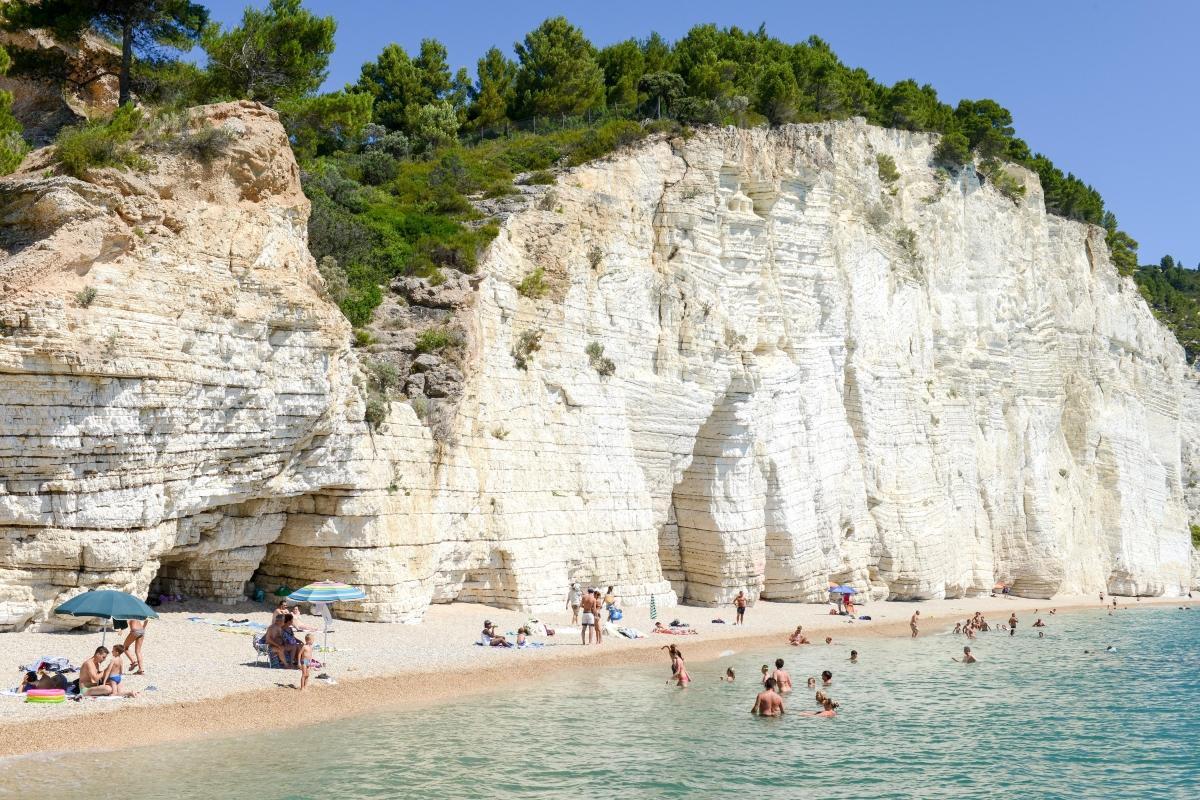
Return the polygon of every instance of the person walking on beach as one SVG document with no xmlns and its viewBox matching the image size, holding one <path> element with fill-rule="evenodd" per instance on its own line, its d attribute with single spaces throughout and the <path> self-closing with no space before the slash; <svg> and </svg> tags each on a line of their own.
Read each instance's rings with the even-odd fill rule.
<svg viewBox="0 0 1200 800">
<path fill-rule="evenodd" d="M 578 582 L 572 582 L 566 598 L 566 606 L 572 610 L 572 616 L 571 625 L 575 625 L 579 624 L 579 617 L 582 600 L 582 594 Z"/>
<path fill-rule="evenodd" d="M 734 604 L 736 609 L 736 619 L 734 625 L 744 624 L 744 618 L 747 602 L 745 592 L 740 590 L 734 600 Z"/>
<path fill-rule="evenodd" d="M 775 662 L 775 670 L 772 676 L 774 678 L 777 691 L 782 695 L 792 691 L 792 682 L 790 676 L 787 671 L 783 669 L 784 665 L 784 659 L 778 658 Z"/>
<path fill-rule="evenodd" d="M 910 619 L 911 638 L 917 638 L 919 631 L 918 626 L 920 611 L 916 610 Z"/>
<path fill-rule="evenodd" d="M 965 664 L 970 664 L 977 663 L 977 658 L 973 655 L 970 647 L 966 645 L 963 649 L 963 657 L 961 660 L 956 657 L 952 657 L 953 661 Z"/>
<path fill-rule="evenodd" d="M 763 690 L 757 695 L 751 710 L 751 715 L 766 716 L 780 716 L 784 714 L 784 705 L 782 697 L 775 690 L 775 683 L 773 678 L 767 678 Z"/>
<path fill-rule="evenodd" d="M 1014 610 L 1010 616 L 1008 622 L 1010 637 L 1015 635 L 1015 631 L 1017 626 L 1018 620 Z"/>
<path fill-rule="evenodd" d="M 148 620 L 128 619 L 129 632 L 124 643 L 124 649 L 131 662 L 130 666 L 134 675 L 145 675 L 142 647 Z"/>
<path fill-rule="evenodd" d="M 606 610 L 614 607 L 616 603 L 616 597 L 614 593 L 614 587 L 610 585 L 607 589 L 604 599 L 604 603 Z"/>
<path fill-rule="evenodd" d="M 591 643 L 593 629 L 595 618 L 593 612 L 594 605 L 591 591 L 583 593 L 581 604 L 582 613 L 581 620 L 581 644 L 587 645 Z"/>
</svg>

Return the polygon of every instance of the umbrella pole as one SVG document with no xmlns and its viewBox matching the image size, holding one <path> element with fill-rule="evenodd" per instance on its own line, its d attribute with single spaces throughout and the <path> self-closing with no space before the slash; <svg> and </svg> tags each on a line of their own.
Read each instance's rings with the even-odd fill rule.
<svg viewBox="0 0 1200 800">
<path fill-rule="evenodd" d="M 102 628 L 102 647 L 106 645 L 106 636 L 109 619 L 107 617 Z"/>
</svg>

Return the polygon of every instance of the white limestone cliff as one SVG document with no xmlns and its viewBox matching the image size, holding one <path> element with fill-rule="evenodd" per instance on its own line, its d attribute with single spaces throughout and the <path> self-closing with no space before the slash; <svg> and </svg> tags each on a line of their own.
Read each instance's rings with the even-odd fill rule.
<svg viewBox="0 0 1200 800">
<path fill-rule="evenodd" d="M 399 398 L 377 431 L 367 425 L 348 325 L 325 298 L 303 240 L 307 203 L 274 113 L 248 103 L 206 108 L 205 114 L 241 134 L 230 154 L 206 169 L 163 157 L 149 176 L 107 172 L 90 183 L 23 173 L 4 182 L 6 224 L 38 231 L 0 265 L 0 625 L 22 626 L 82 587 L 107 584 L 236 599 L 250 580 L 265 588 L 331 577 L 364 586 L 369 600 L 338 609 L 352 618 L 416 620 L 430 603 L 463 599 L 538 609 L 560 605 L 570 579 L 614 585 L 627 603 L 726 603 L 740 589 L 772 600 L 821 601 L 831 580 L 897 599 L 979 594 L 1002 580 L 1024 595 L 1103 590 L 1117 594 L 1180 594 L 1192 581 L 1184 457 L 1193 445 L 1181 417 L 1186 379 L 1182 350 L 1108 261 L 1101 231 L 1044 214 L 1037 179 L 1021 171 L 1029 194 L 1017 204 L 967 174 L 941 181 L 930 165 L 934 137 L 845 122 L 750 131 L 727 129 L 645 144 L 567 173 L 533 205 L 505 220 L 456 319 L 467 333 L 461 393 L 438 434 Z M 514 286 L 540 266 L 552 288 L 543 299 L 521 297 Z M 879 179 L 876 154 L 892 155 L 902 176 L 893 188 Z M 512 354 L 528 331 L 541 337 L 522 370 Z M 71 298 L 87 285 L 98 291 L 86 309 Z"/>
</svg>

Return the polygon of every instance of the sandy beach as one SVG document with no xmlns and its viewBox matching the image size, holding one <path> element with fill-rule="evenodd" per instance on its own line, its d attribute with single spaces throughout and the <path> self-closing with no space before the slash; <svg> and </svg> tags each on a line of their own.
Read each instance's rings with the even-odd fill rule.
<svg viewBox="0 0 1200 800">
<path fill-rule="evenodd" d="M 150 623 L 144 648 L 146 676 L 127 676 L 124 685 L 140 693 L 133 699 L 87 699 L 56 705 L 25 704 L 20 697 L 0 696 L 0 756 L 82 749 L 111 749 L 149 745 L 167 741 L 305 725 L 383 710 L 440 702 L 452 694 L 485 691 L 544 678 L 557 671 L 584 666 L 656 663 L 664 659 L 659 649 L 670 641 L 686 647 L 690 663 L 707 661 L 729 652 L 786 644 L 786 636 L 800 623 L 818 648 L 828 634 L 837 643 L 852 640 L 866 654 L 872 636 L 909 636 L 908 619 L 920 609 L 923 635 L 939 633 L 977 610 L 996 623 L 1017 611 L 1024 632 L 1040 615 L 1053 631 L 1054 619 L 1047 612 L 1101 608 L 1097 595 L 1036 599 L 988 597 L 912 602 L 875 602 L 858 610 L 872 621 L 854 621 L 828 614 L 828 606 L 760 602 L 747 611 L 747 625 L 712 624 L 717 617 L 732 623 L 734 609 L 681 606 L 660 609 L 659 621 L 681 619 L 700 633 L 693 636 L 649 635 L 640 641 L 607 636 L 601 646 L 581 646 L 577 632 L 544 638 L 545 648 L 519 651 L 475 646 L 483 619 L 492 619 L 501 631 L 515 631 L 531 614 L 470 604 L 432 606 L 421 625 L 337 622 L 330 640 L 337 652 L 318 654 L 335 683 L 315 680 L 303 695 L 297 691 L 299 672 L 257 666 L 250 635 L 220 631 L 212 622 L 239 618 L 267 624 L 270 610 L 263 603 L 220 606 L 192 601 L 160 608 L 161 618 Z M 78 666 L 101 642 L 100 631 L 0 634 L 0 646 L 11 658 L 9 683 L 18 683 L 17 665 L 44 656 L 65 656 Z M 621 622 L 647 633 L 653 628 L 647 608 L 633 608 Z M 1179 598 L 1118 599 L 1121 608 L 1188 604 Z M 539 616 L 553 628 L 569 624 L 569 610 Z M 321 619 L 304 615 L 299 622 L 320 631 Z M 94 714 L 103 714 L 118 725 L 95 725 Z M 108 646 L 121 640 L 109 632 Z M 950 651 L 959 640 L 947 640 Z"/>
</svg>

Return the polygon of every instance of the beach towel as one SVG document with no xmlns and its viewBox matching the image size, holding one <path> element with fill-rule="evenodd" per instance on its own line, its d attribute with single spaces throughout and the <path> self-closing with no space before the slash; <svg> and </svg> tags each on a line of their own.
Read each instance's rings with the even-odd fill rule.
<svg viewBox="0 0 1200 800">
<path fill-rule="evenodd" d="M 78 670 L 78 667 L 73 666 L 67 657 L 43 657 L 42 658 L 27 665 L 20 666 L 19 669 L 25 672 L 36 672 L 43 669 L 48 671 L 57 672 L 73 672 Z"/>
<path fill-rule="evenodd" d="M 645 638 L 645 635 L 635 628 L 629 627 L 618 627 L 618 633 L 626 638 L 633 639 Z"/>
<path fill-rule="evenodd" d="M 691 629 L 654 628 L 653 633 L 672 635 L 697 635 L 699 632 Z"/>
<path fill-rule="evenodd" d="M 544 643 L 527 641 L 523 644 L 517 646 L 517 649 L 536 649 L 543 648 L 546 646 Z"/>
</svg>

